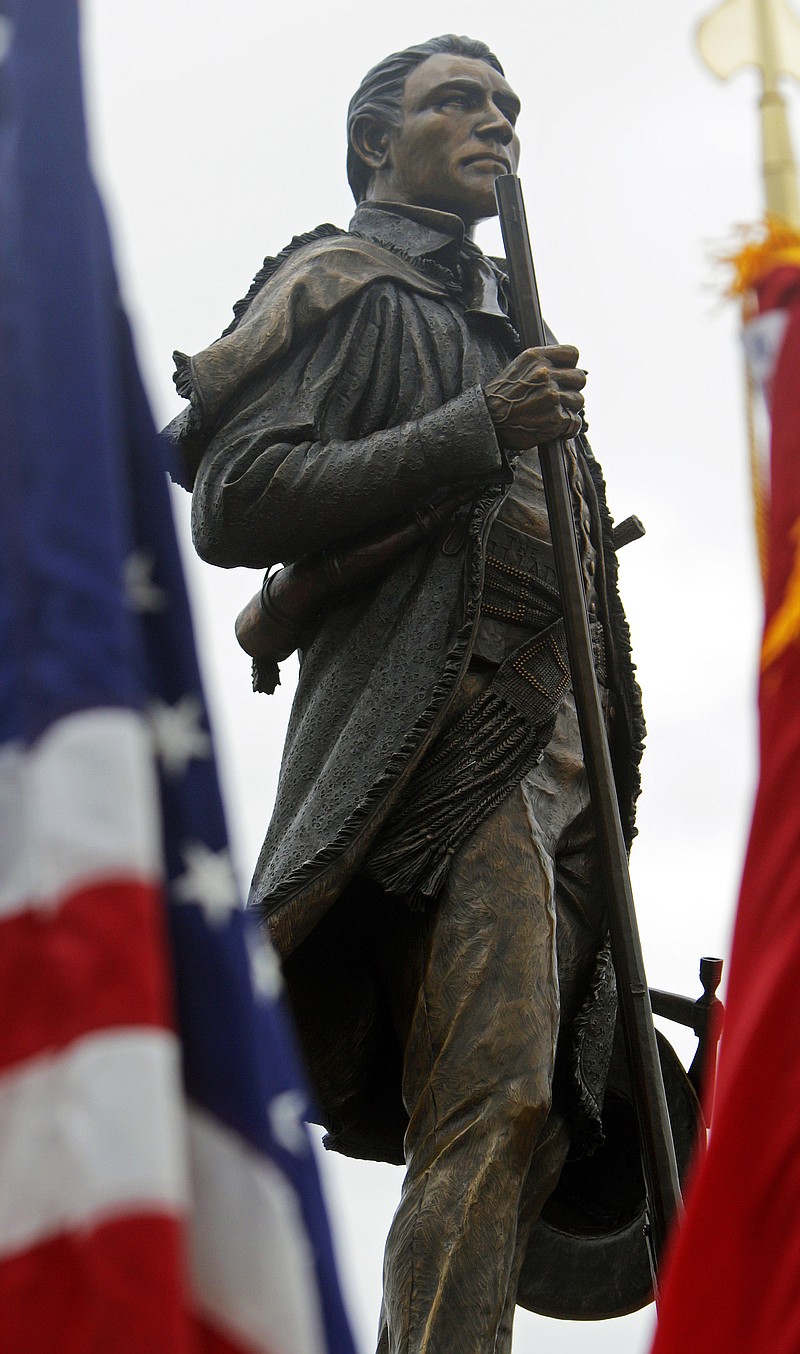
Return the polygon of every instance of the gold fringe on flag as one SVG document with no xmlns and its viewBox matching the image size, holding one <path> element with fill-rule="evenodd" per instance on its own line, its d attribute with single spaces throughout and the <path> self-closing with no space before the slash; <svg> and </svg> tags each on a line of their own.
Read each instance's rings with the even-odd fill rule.
<svg viewBox="0 0 800 1354">
<path fill-rule="evenodd" d="M 787 266 L 800 267 L 800 231 L 780 218 L 768 216 L 759 227 L 746 227 L 741 230 L 742 244 L 733 254 L 723 256 L 722 261 L 733 268 L 734 275 L 729 287 L 729 295 L 744 297 L 746 305 L 748 294 L 771 272 L 780 267 Z"/>
</svg>

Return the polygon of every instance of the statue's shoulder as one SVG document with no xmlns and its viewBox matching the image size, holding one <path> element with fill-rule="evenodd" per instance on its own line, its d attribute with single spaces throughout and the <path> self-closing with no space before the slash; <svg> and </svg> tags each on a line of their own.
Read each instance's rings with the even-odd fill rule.
<svg viewBox="0 0 800 1354">
<path fill-rule="evenodd" d="M 300 287 L 311 286 L 317 302 L 330 311 L 373 282 L 382 279 L 392 280 L 411 289 L 431 295 L 446 295 L 447 288 L 442 279 L 425 271 L 401 252 L 386 245 L 325 222 L 311 231 L 297 235 L 275 256 L 267 257 L 255 277 L 246 295 L 233 306 L 234 318 L 221 337 L 224 338 L 249 320 L 251 309 L 261 310 L 273 306 Z"/>
<path fill-rule="evenodd" d="M 437 278 L 425 275 L 405 257 L 376 242 L 326 224 L 293 239 L 277 256 L 266 258 L 245 296 L 234 307 L 234 319 L 218 340 L 192 357 L 178 351 L 174 355 L 176 369 L 173 379 L 179 394 L 190 404 L 166 429 L 169 439 L 180 447 L 179 466 L 173 473 L 178 482 L 190 488 L 204 449 L 240 392 L 315 333 L 323 330 L 334 314 L 376 282 L 389 281 L 427 296 L 445 296 L 447 287 Z"/>
<path fill-rule="evenodd" d="M 309 266 L 315 258 L 326 253 L 331 241 L 341 239 L 348 232 L 330 223 L 323 223 L 310 231 L 298 234 L 275 256 L 267 256 L 253 279 L 245 296 L 233 305 L 233 319 L 221 336 L 223 338 L 237 328 L 257 296 L 286 263 L 301 251 Z"/>
</svg>

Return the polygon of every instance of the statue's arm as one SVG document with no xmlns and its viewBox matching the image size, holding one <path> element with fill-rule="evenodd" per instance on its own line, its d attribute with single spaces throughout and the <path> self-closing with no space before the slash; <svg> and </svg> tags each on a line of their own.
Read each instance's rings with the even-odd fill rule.
<svg viewBox="0 0 800 1354">
<path fill-rule="evenodd" d="M 266 567 L 276 561 L 287 563 L 341 540 L 398 518 L 441 488 L 498 481 L 507 475 L 482 390 L 474 387 L 417 418 L 397 422 L 398 369 L 414 303 L 374 288 L 347 315 L 334 315 L 320 341 L 308 342 L 265 377 L 251 402 L 219 430 L 200 465 L 193 498 L 193 529 L 197 551 L 208 561 L 224 566 Z M 359 437 L 364 423 L 377 429 Z"/>
</svg>

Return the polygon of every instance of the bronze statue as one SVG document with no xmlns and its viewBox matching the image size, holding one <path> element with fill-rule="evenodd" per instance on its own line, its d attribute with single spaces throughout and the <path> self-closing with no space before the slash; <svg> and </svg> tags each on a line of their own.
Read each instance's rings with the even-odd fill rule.
<svg viewBox="0 0 800 1354">
<path fill-rule="evenodd" d="M 358 206 L 348 231 L 320 226 L 265 263 L 223 337 L 193 359 L 178 355 L 177 388 L 192 402 L 179 427 L 199 554 L 221 567 L 291 565 L 315 602 L 300 618 L 284 616 L 286 653 L 299 641 L 301 665 L 274 813 L 255 872 L 250 902 L 266 919 L 279 952 L 329 1147 L 350 1155 L 406 1163 L 402 1198 L 387 1241 L 379 1350 L 399 1354 L 504 1354 L 509 1351 L 518 1280 L 530 1232 L 567 1159 L 595 1145 L 616 1014 L 614 982 L 536 445 L 557 435 L 569 438 L 569 469 L 597 672 L 604 691 L 626 840 L 631 839 L 643 726 L 616 582 L 616 563 L 602 477 L 583 433 L 583 386 L 576 348 L 557 344 L 521 353 L 502 261 L 485 257 L 470 237 L 476 221 L 495 214 L 494 179 L 516 167 L 518 100 L 486 45 L 450 35 L 396 54 L 369 71 L 349 106 L 348 175 Z M 262 593 L 271 620 L 281 622 L 281 588 Z M 257 659 L 256 685 L 272 690 L 278 672 Z"/>
</svg>

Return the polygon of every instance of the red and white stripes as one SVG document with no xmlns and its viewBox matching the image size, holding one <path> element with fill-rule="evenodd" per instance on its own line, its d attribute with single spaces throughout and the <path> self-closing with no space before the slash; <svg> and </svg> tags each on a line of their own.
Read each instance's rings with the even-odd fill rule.
<svg viewBox="0 0 800 1354">
<path fill-rule="evenodd" d="M 32 748 L 6 747 L 0 756 L 0 1172 L 0 1354 L 110 1354 L 324 1354 L 326 1346 L 311 1249 L 293 1189 L 277 1167 L 210 1115 L 184 1101 L 172 1014 L 164 928 L 161 845 L 150 729 L 139 713 L 112 709 L 78 713 L 55 724 Z"/>
<path fill-rule="evenodd" d="M 179 1067 L 164 960 L 161 854 L 150 733 L 141 715 L 119 709 L 82 712 L 55 723 L 32 748 L 6 747 L 0 753 L 0 991 L 4 1013 L 0 1034 L 0 1351 L 37 1353 L 102 1349 L 103 1331 L 124 1330 L 131 1350 L 179 1350 L 183 1312 L 176 1302 L 173 1321 L 163 1323 L 164 1296 L 179 1293 L 183 1279 L 182 1225 L 187 1194 Z"/>
</svg>

